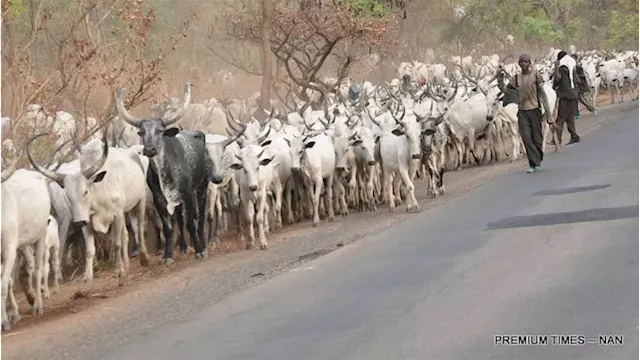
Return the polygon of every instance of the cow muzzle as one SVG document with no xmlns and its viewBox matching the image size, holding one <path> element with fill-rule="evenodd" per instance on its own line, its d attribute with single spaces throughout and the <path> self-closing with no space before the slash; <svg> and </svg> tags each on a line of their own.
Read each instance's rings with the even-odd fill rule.
<svg viewBox="0 0 640 360">
<path fill-rule="evenodd" d="M 87 225 L 87 221 L 82 220 L 84 221 L 79 221 L 73 222 L 73 226 L 77 228 L 81 228 Z"/>
<path fill-rule="evenodd" d="M 486 118 L 487 121 L 492 121 L 493 120 L 493 116 L 491 116 L 487 115 Z"/>
<path fill-rule="evenodd" d="M 369 161 L 368 161 L 367 165 L 370 166 L 372 166 L 376 164 L 377 163 L 373 160 Z"/>
<path fill-rule="evenodd" d="M 258 190 L 258 185 L 250 185 L 249 188 L 250 191 L 254 192 Z"/>
<path fill-rule="evenodd" d="M 299 166 L 297 167 L 292 167 L 292 171 L 296 173 L 297 173 L 301 172 L 301 168 Z"/>
<path fill-rule="evenodd" d="M 410 157 L 413 159 L 421 159 L 422 155 L 418 153 L 419 154 L 414 154 Z"/>
<path fill-rule="evenodd" d="M 148 157 L 152 157 L 156 155 L 157 154 L 157 150 L 155 146 L 151 146 L 147 147 L 144 147 L 143 150 L 143 155 Z"/>
<path fill-rule="evenodd" d="M 345 167 L 344 166 L 340 166 L 336 168 L 336 171 L 340 172 L 344 172 L 345 171 Z"/>
<path fill-rule="evenodd" d="M 219 175 L 213 175 L 211 179 L 211 181 L 215 184 L 221 184 L 223 180 L 223 178 Z"/>
</svg>

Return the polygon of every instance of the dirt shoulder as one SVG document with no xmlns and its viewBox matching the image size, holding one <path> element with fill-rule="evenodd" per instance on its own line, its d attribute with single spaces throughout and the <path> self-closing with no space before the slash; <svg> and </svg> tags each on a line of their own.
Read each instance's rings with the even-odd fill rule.
<svg viewBox="0 0 640 360">
<path fill-rule="evenodd" d="M 98 275 L 90 290 L 80 281 L 64 284 L 58 293 L 45 302 L 45 314 L 41 319 L 28 315 L 28 307 L 24 299 L 20 299 L 22 321 L 13 327 L 11 332 L 2 335 L 2 356 L 6 359 L 76 359 L 99 358 L 101 354 L 130 341 L 162 324 L 180 321 L 184 316 L 197 312 L 238 291 L 257 284 L 295 267 L 390 226 L 414 214 L 405 214 L 403 204 L 392 214 L 384 207 L 375 212 L 353 212 L 347 217 L 337 217 L 333 224 L 322 220 L 319 228 L 312 228 L 310 222 L 295 224 L 275 233 L 268 234 L 269 251 L 239 251 L 241 247 L 234 239 L 224 239 L 208 260 L 198 261 L 192 259 L 192 255 L 182 256 L 170 268 L 160 265 L 159 257 L 152 258 L 152 266 L 142 269 L 134 258 L 124 286 L 117 286 L 111 270 Z M 427 196 L 425 181 L 417 180 L 416 195 L 423 211 L 439 205 L 485 184 L 495 178 L 508 172 L 524 170 L 525 160 L 501 163 L 469 168 L 445 174 L 446 194 L 434 200 Z M 585 115 L 577 121 L 577 130 L 582 137 L 604 124 L 612 122 L 628 112 L 638 108 L 637 101 L 602 108 L 598 116 Z"/>
</svg>

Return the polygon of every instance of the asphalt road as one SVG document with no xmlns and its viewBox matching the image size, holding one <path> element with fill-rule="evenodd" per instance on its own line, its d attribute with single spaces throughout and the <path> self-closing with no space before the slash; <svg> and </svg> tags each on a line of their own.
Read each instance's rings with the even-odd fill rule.
<svg viewBox="0 0 640 360">
<path fill-rule="evenodd" d="M 191 316 L 130 339 L 128 345 L 103 353 L 102 359 L 275 359 L 457 359 L 638 359 L 638 109 L 543 161 L 541 173 L 513 172 L 465 195 L 388 228 L 252 288 L 237 293 Z M 551 336 L 545 346 L 494 345 L 495 335 L 583 335 L 586 342 L 601 335 L 622 335 L 624 345 L 553 345 Z"/>
</svg>

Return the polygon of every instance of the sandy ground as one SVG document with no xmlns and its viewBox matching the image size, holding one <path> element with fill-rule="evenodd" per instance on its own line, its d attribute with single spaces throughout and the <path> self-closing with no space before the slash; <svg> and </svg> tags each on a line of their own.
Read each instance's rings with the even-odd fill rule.
<svg viewBox="0 0 640 360">
<path fill-rule="evenodd" d="M 114 326 L 135 333 L 151 328 L 161 322 L 180 320 L 181 316 L 194 312 L 239 290 L 251 286 L 366 236 L 377 232 L 412 215 L 404 213 L 405 206 L 401 205 L 393 214 L 383 207 L 376 212 L 352 212 L 347 218 L 337 217 L 333 224 L 322 220 L 319 228 L 312 228 L 309 221 L 289 226 L 278 232 L 268 234 L 269 251 L 244 251 L 233 235 L 224 237 L 207 261 L 195 261 L 192 254 L 183 255 L 176 252 L 176 262 L 168 268 L 160 264 L 160 256 L 151 257 L 151 266 L 144 268 L 133 258 L 123 286 L 118 287 L 112 269 L 97 274 L 91 287 L 78 280 L 61 285 L 60 291 L 45 301 L 45 313 L 43 317 L 29 316 L 29 307 L 22 293 L 18 295 L 22 319 L 10 332 L 2 334 L 2 356 L 8 358 L 58 358 L 46 355 L 54 347 L 63 349 L 75 335 L 98 333 Z M 445 174 L 446 195 L 434 199 L 426 196 L 426 182 L 418 180 L 416 184 L 416 195 L 423 210 L 439 205 L 475 188 L 507 172 L 524 170 L 526 164 L 522 159 L 512 163 L 506 162 L 471 168 Z M 594 117 L 583 111 L 583 117 L 577 121 L 578 132 L 582 137 L 602 125 L 613 121 L 621 114 L 639 107 L 635 101 L 609 106 L 609 99 L 603 98 L 599 115 Z M 123 337 L 115 336 L 102 346 L 117 346 Z M 39 346 L 34 346 L 34 339 L 42 339 Z M 84 339 L 90 348 L 90 337 Z M 62 358 L 72 358 L 61 353 Z"/>
</svg>

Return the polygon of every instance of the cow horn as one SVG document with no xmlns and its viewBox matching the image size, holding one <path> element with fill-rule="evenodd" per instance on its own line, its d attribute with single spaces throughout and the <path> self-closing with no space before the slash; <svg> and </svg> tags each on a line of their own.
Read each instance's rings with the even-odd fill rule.
<svg viewBox="0 0 640 360">
<path fill-rule="evenodd" d="M 193 86 L 191 83 L 187 82 L 184 87 L 184 93 L 183 102 L 178 110 L 168 112 L 168 115 L 165 113 L 162 120 L 165 126 L 168 126 L 178 121 L 184 114 L 190 103 L 191 99 L 191 86 Z"/>
<path fill-rule="evenodd" d="M 124 105 L 124 100 L 125 88 L 119 88 L 115 94 L 116 106 L 118 113 L 126 122 L 135 127 L 140 127 L 141 118 L 140 120 L 128 112 Z"/>
<path fill-rule="evenodd" d="M 370 114 L 370 109 L 371 108 L 367 107 L 367 112 L 371 121 L 376 125 L 379 127 L 381 127 L 380 123 L 379 122 L 375 120 L 375 116 L 372 116 L 371 112 Z"/>
<path fill-rule="evenodd" d="M 36 139 L 43 136 L 48 135 L 48 133 L 42 133 L 32 137 L 27 143 L 27 155 L 30 162 L 35 169 L 42 174 L 47 177 L 57 182 L 60 186 L 64 187 L 64 181 L 65 175 L 56 172 L 43 167 L 34 161 L 29 150 L 30 144 Z M 4 177 L 5 175 L 3 170 L 2 177 L 4 182 Z"/>
<path fill-rule="evenodd" d="M 1 176 L 0 182 L 4 182 L 11 177 L 12 174 L 16 171 L 17 167 L 17 165 L 22 156 L 24 148 L 19 151 L 19 152 L 12 160 L 7 168 L 2 171 Z"/>
<path fill-rule="evenodd" d="M 242 126 L 235 118 L 231 112 L 227 107 L 225 111 L 227 119 L 227 122 L 231 129 L 236 133 L 241 131 L 242 127 Z"/>
<path fill-rule="evenodd" d="M 106 137 L 103 137 L 103 146 L 101 158 L 95 163 L 86 169 L 81 171 L 82 175 L 87 179 L 90 179 L 99 169 L 103 167 L 107 160 L 109 148 Z"/>
<path fill-rule="evenodd" d="M 264 135 L 259 137 L 258 140 L 259 145 L 261 143 L 265 140 L 266 140 L 269 135 L 271 131 L 272 128 L 269 124 L 267 131 Z M 244 132 L 244 129 L 243 130 Z"/>
<path fill-rule="evenodd" d="M 395 121 L 400 125 L 404 127 L 404 123 L 396 117 L 393 111 L 392 110 L 391 114 Z M 403 119 L 405 114 L 406 109 L 403 105 L 402 107 L 402 116 L 401 114 L 400 119 Z"/>
<path fill-rule="evenodd" d="M 226 129 L 230 136 L 230 137 L 222 142 L 223 148 L 223 149 L 238 139 L 243 134 L 246 129 L 246 125 L 244 126 L 243 126 L 241 131 L 236 135 L 235 136 L 233 135 Z"/>
</svg>

